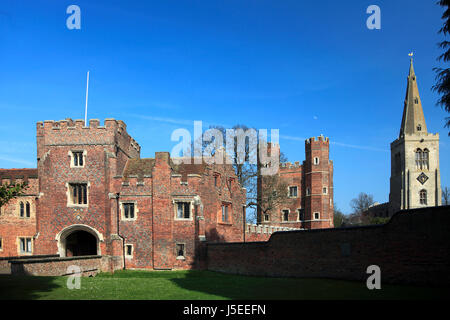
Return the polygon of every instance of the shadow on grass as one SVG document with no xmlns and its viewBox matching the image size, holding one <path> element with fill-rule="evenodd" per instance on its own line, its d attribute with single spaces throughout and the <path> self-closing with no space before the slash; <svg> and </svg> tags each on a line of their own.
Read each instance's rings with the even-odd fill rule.
<svg viewBox="0 0 450 320">
<path fill-rule="evenodd" d="M 170 279 L 179 287 L 188 290 L 200 292 L 226 299 L 239 300 L 435 300 L 450 299 L 450 288 L 436 288 L 398 285 L 382 285 L 382 290 L 369 290 L 363 282 L 329 279 L 282 278 L 273 278 L 233 275 L 225 274 L 209 271 L 187 271 L 184 277 Z"/>
<path fill-rule="evenodd" d="M 0 275 L 0 300 L 32 300 L 40 298 L 40 293 L 50 292 L 62 286 L 56 282 L 56 277 L 17 276 L 7 275 Z"/>
</svg>

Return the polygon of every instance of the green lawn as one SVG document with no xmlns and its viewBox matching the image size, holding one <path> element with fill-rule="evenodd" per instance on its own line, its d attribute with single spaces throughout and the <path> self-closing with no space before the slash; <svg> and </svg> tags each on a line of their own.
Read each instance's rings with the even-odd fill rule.
<svg viewBox="0 0 450 320">
<path fill-rule="evenodd" d="M 428 288 L 401 286 L 383 285 L 381 290 L 368 290 L 364 283 L 348 281 L 321 279 L 301 279 L 253 277 L 229 275 L 207 271 L 127 271 L 118 271 L 113 275 L 105 273 L 89 278 L 81 277 L 81 289 L 69 290 L 66 285 L 68 277 L 40 277 L 0 275 L 0 299 L 89 299 L 161 299 L 165 300 L 200 299 L 255 299 L 259 300 L 270 299 L 432 299 L 448 297 L 450 292 L 448 288 Z"/>
</svg>

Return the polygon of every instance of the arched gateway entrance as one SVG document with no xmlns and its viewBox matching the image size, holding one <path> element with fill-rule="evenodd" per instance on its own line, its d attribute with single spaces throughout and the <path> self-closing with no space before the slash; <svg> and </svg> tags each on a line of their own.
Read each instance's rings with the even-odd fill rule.
<svg viewBox="0 0 450 320">
<path fill-rule="evenodd" d="M 85 231 L 75 231 L 66 237 L 66 249 L 65 255 L 68 257 L 74 256 L 97 255 L 97 241 L 95 237 L 91 234 Z"/>
<path fill-rule="evenodd" d="M 84 225 L 74 225 L 64 229 L 55 237 L 58 242 L 58 250 L 61 257 L 83 256 L 90 255 L 100 255 L 100 241 L 103 241 L 103 236 L 94 229 L 88 226 Z"/>
</svg>

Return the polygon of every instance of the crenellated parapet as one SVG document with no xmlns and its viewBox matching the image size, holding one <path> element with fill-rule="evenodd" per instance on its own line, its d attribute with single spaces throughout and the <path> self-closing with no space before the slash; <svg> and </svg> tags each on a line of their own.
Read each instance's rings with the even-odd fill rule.
<svg viewBox="0 0 450 320">
<path fill-rule="evenodd" d="M 325 143 L 329 144 L 329 138 L 322 135 L 321 135 L 316 138 L 317 137 L 312 137 L 310 138 L 305 140 L 305 144 L 323 143 Z"/>
<path fill-rule="evenodd" d="M 301 163 L 297 161 L 293 163 L 289 162 L 280 163 L 280 171 L 286 171 L 292 169 L 300 169 L 302 168 L 302 164 L 299 164 Z"/>
<path fill-rule="evenodd" d="M 88 127 L 83 119 L 73 120 L 67 117 L 67 119 L 56 121 L 52 120 L 48 120 L 37 122 L 37 137 L 43 139 L 43 146 L 72 145 L 108 145 L 117 144 L 117 146 L 134 157 L 139 156 L 141 146 L 126 132 L 126 124 L 122 121 L 109 118 L 105 120 L 102 126 L 99 119 L 90 119 Z M 39 148 L 39 140 L 38 145 Z"/>
</svg>

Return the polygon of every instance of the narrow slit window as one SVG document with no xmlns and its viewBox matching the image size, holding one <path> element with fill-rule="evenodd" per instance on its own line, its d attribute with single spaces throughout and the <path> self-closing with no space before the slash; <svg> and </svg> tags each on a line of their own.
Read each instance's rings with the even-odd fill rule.
<svg viewBox="0 0 450 320">
<path fill-rule="evenodd" d="M 26 204 L 26 217 L 29 218 L 30 218 L 31 212 L 30 204 L 28 201 Z"/>
<path fill-rule="evenodd" d="M 284 210 L 282 211 L 283 217 L 283 221 L 289 221 L 289 210 Z"/>
<path fill-rule="evenodd" d="M 25 211 L 24 207 L 24 203 L 22 202 L 21 201 L 19 205 L 20 207 L 20 217 L 24 217 L 24 211 Z"/>
<path fill-rule="evenodd" d="M 229 209 L 230 205 L 226 204 L 223 204 L 222 207 L 222 222 L 229 222 Z"/>
</svg>

